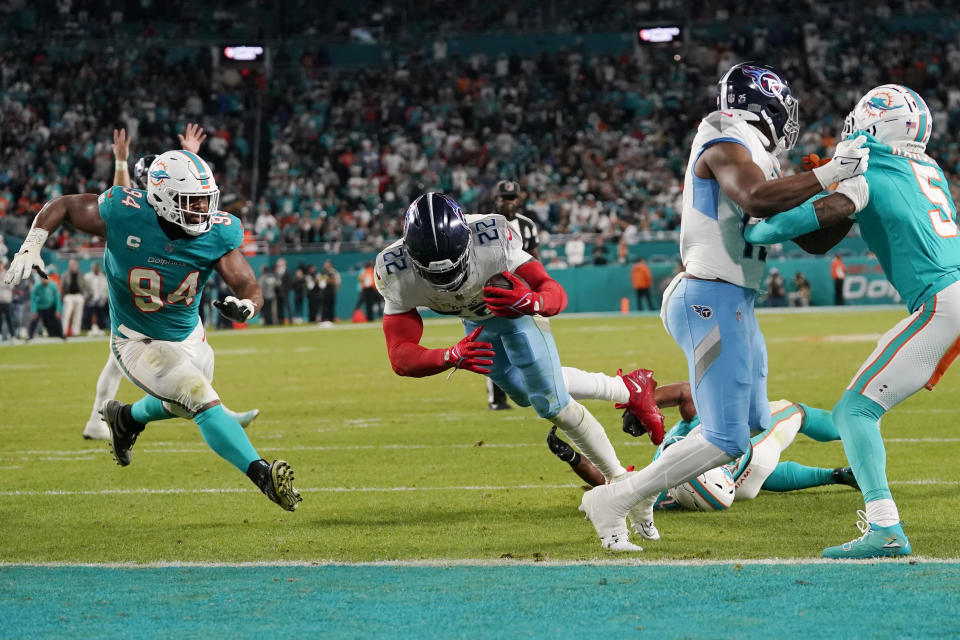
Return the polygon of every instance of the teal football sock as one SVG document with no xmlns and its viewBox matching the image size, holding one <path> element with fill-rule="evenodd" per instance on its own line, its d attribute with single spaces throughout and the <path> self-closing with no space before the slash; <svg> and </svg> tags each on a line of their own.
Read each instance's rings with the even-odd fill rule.
<svg viewBox="0 0 960 640">
<path fill-rule="evenodd" d="M 135 403 L 131 407 L 132 417 L 138 422 L 144 424 L 154 421 L 169 419 L 175 417 L 164 408 L 160 399 L 150 395 L 147 395 Z"/>
<path fill-rule="evenodd" d="M 764 482 L 761 488 L 768 491 L 781 492 L 791 491 L 830 484 L 833 484 L 832 469 L 826 469 L 806 466 L 792 461 L 780 462 L 771 474 Z"/>
<path fill-rule="evenodd" d="M 222 406 L 218 404 L 195 415 L 194 420 L 198 426 L 205 441 L 216 453 L 245 473 L 252 462 L 261 459 L 247 437 L 242 427 L 228 415 Z"/>
<path fill-rule="evenodd" d="M 852 391 L 847 391 L 835 407 L 833 413 L 834 422 L 841 437 L 846 455 L 863 494 L 865 502 L 892 498 L 888 485 L 885 472 L 886 460 L 885 447 L 880 433 L 879 422 L 885 411 L 881 406 L 872 400 Z"/>
<path fill-rule="evenodd" d="M 804 412 L 804 418 L 801 426 L 799 432 L 814 440 L 821 442 L 826 442 L 839 440 L 840 436 L 831 413 L 825 410 L 798 403 Z"/>
</svg>

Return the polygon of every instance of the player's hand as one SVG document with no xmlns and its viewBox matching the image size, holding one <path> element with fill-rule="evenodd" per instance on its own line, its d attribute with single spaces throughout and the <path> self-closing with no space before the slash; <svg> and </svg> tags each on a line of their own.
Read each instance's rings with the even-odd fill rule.
<svg viewBox="0 0 960 640">
<path fill-rule="evenodd" d="M 113 144 L 112 146 L 114 155 L 117 162 L 127 162 L 129 155 L 129 150 L 130 140 L 124 128 L 113 130 Z"/>
<path fill-rule="evenodd" d="M 248 299 L 239 299 L 233 296 L 226 296 L 223 301 L 217 300 L 213 302 L 214 307 L 226 318 L 236 323 L 241 324 L 254 316 L 256 312 L 254 303 Z"/>
<path fill-rule="evenodd" d="M 45 265 L 41 255 L 42 248 L 48 236 L 48 231 L 39 227 L 35 227 L 30 230 L 19 251 L 13 258 L 4 278 L 5 283 L 15 286 L 29 278 L 35 268 L 40 276 L 46 280 L 48 276 L 45 270 Z"/>
<path fill-rule="evenodd" d="M 186 128 L 184 134 L 178 134 L 182 149 L 197 154 L 203 141 L 207 138 L 202 127 L 195 123 L 189 123 Z"/>
<path fill-rule="evenodd" d="M 512 290 L 495 287 L 483 287 L 484 303 L 490 311 L 498 317 L 517 318 L 523 315 L 532 315 L 540 311 L 542 307 L 541 295 L 532 291 L 524 281 L 514 274 L 508 271 L 503 271 L 502 275 L 510 281 L 513 286 Z"/>
<path fill-rule="evenodd" d="M 867 170 L 869 161 L 869 148 L 865 146 L 866 136 L 861 135 L 853 139 L 843 141 L 838 144 L 830 162 L 813 170 L 824 190 L 831 184 L 862 174 Z"/>
<path fill-rule="evenodd" d="M 547 437 L 547 443 L 550 450 L 554 455 L 562 461 L 569 463 L 575 460 L 577 453 L 568 443 L 563 440 L 556 434 L 557 427 L 555 424 L 551 429 Z"/>
<path fill-rule="evenodd" d="M 492 371 L 488 368 L 493 364 L 492 358 L 495 355 L 491 343 L 483 342 L 477 342 L 476 339 L 482 330 L 481 326 L 476 329 L 444 353 L 444 360 L 457 369 L 463 369 L 481 374 L 488 374 Z"/>
<path fill-rule="evenodd" d="M 840 182 L 834 192 L 846 196 L 853 204 L 855 208 L 854 214 L 859 212 L 869 203 L 869 187 L 866 179 L 861 175 L 850 179 Z"/>
</svg>

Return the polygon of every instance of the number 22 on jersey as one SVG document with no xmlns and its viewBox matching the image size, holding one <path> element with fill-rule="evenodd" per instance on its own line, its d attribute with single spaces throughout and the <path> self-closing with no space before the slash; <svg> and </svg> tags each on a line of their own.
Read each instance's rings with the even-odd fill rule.
<svg viewBox="0 0 960 640">
<path fill-rule="evenodd" d="M 954 218 L 955 212 L 951 202 L 942 187 L 933 183 L 941 181 L 940 174 L 934 167 L 910 161 L 912 167 L 920 187 L 924 195 L 934 207 L 928 211 L 934 229 L 938 235 L 944 238 L 958 237 L 958 228 Z"/>
<path fill-rule="evenodd" d="M 186 306 L 190 306 L 197 295 L 199 271 L 193 271 L 188 274 L 175 290 L 168 294 L 165 301 L 161 296 L 162 276 L 156 269 L 137 267 L 130 270 L 128 278 L 128 286 L 134 297 L 135 306 L 141 311 L 148 313 L 156 312 L 166 305 L 173 305 L 181 302 Z"/>
</svg>

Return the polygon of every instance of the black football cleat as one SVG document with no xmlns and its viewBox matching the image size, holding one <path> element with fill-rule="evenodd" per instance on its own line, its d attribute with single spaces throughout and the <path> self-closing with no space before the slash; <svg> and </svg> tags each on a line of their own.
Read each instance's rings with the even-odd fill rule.
<svg viewBox="0 0 960 640">
<path fill-rule="evenodd" d="M 269 464 L 261 459 L 251 463 L 246 473 L 269 499 L 288 511 L 295 511 L 302 498 L 293 485 L 294 473 L 286 461 L 276 460 Z"/>
<path fill-rule="evenodd" d="M 850 466 L 837 468 L 832 471 L 832 478 L 835 484 L 840 484 L 847 485 L 859 490 L 860 488 Z"/>
<path fill-rule="evenodd" d="M 111 452 L 118 465 L 123 466 L 129 465 L 131 461 L 132 449 L 140 432 L 144 430 L 145 425 L 135 421 L 130 412 L 131 405 L 114 400 L 107 400 L 99 411 L 101 416 L 107 424 L 109 431 L 109 439 Z"/>
</svg>

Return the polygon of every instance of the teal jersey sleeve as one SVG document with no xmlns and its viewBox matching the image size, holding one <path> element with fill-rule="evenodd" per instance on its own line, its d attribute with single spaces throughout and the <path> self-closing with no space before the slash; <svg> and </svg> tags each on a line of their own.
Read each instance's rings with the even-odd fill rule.
<svg viewBox="0 0 960 640">
<path fill-rule="evenodd" d="M 239 219 L 227 213 L 214 214 L 211 230 L 199 236 L 168 235 L 161 226 L 156 211 L 147 203 L 145 191 L 125 188 L 113 188 L 101 196 L 100 210 L 107 226 L 107 242 L 104 261 L 108 282 L 113 330 L 123 335 L 125 328 L 159 340 L 180 341 L 189 336 L 199 322 L 200 294 L 221 257 L 243 244 L 243 230 Z"/>
<path fill-rule="evenodd" d="M 934 294 L 960 278 L 960 235 L 958 231 L 956 206 L 950 194 L 950 187 L 943 172 L 935 160 L 924 154 L 910 153 L 885 145 L 866 134 L 871 152 L 868 169 L 864 175 L 869 187 L 869 202 L 857 216 L 861 235 L 878 260 L 888 280 L 892 283 L 912 313 Z"/>
</svg>

